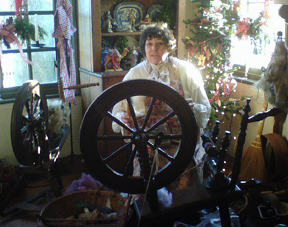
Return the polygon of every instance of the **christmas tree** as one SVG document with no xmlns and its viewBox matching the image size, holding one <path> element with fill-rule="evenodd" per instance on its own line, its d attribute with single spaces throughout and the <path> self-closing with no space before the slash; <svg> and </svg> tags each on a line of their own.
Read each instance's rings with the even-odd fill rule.
<svg viewBox="0 0 288 227">
<path fill-rule="evenodd" d="M 198 0 L 192 1 L 196 9 L 194 20 L 188 19 L 183 21 L 192 33 L 192 37 L 185 37 L 183 40 L 188 50 L 188 59 L 198 66 L 204 78 L 206 91 L 212 107 L 211 116 L 212 121 L 217 119 L 224 120 L 225 118 L 229 119 L 239 113 L 242 108 L 240 104 L 242 100 L 233 99 L 229 96 L 235 91 L 237 84 L 236 80 L 233 78 L 233 74 L 238 68 L 232 66 L 230 61 L 231 39 L 237 29 L 237 26 L 240 19 L 238 13 L 240 3 L 227 1 L 225 3 L 219 0 Z"/>
</svg>

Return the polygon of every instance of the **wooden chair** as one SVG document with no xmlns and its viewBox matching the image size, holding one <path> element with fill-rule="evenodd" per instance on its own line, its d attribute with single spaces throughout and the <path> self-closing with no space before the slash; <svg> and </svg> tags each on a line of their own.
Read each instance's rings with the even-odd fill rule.
<svg viewBox="0 0 288 227">
<path fill-rule="evenodd" d="M 195 211 L 206 208 L 217 206 L 220 208 L 219 209 L 222 227 L 230 227 L 231 225 L 229 207 L 231 202 L 243 198 L 243 192 L 237 187 L 238 177 L 240 172 L 242 155 L 248 123 L 260 121 L 270 116 L 274 116 L 282 112 L 282 109 L 274 108 L 267 111 L 258 113 L 252 116 L 249 116 L 250 109 L 250 99 L 247 99 L 247 103 L 243 109 L 244 111 L 242 118 L 240 129 L 231 179 L 227 179 L 221 171 L 223 156 L 229 145 L 229 141 L 227 139 L 229 135 L 228 131 L 222 141 L 222 144 L 217 163 L 212 157 L 209 164 L 209 168 L 212 175 L 210 179 L 206 180 L 205 184 L 194 186 L 184 190 L 173 192 L 173 204 L 171 207 L 162 209 L 156 213 L 151 211 L 148 204 L 146 202 L 142 207 L 141 202 L 136 202 L 134 207 L 139 221 L 140 218 L 140 226 L 160 226 L 168 220 L 175 220 L 182 217 L 191 215 L 191 211 Z"/>
</svg>

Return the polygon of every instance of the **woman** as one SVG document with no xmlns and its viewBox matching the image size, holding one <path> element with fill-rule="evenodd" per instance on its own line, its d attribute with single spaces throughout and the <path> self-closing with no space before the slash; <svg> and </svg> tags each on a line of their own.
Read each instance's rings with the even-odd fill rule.
<svg viewBox="0 0 288 227">
<path fill-rule="evenodd" d="M 146 58 L 143 62 L 130 69 L 122 81 L 137 79 L 151 79 L 168 85 L 174 88 L 187 100 L 193 111 L 199 129 L 206 127 L 210 114 L 211 107 L 205 91 L 202 77 L 198 70 L 190 63 L 171 56 L 169 55 L 175 48 L 176 41 L 169 31 L 167 27 L 160 25 L 156 25 L 145 29 L 140 37 L 140 50 Z M 131 124 L 131 118 L 127 110 L 127 104 L 124 102 L 120 102 L 115 105 L 113 109 L 113 115 L 120 119 L 128 124 Z M 140 119 L 146 115 L 147 105 L 148 102 L 143 97 L 139 97 L 138 100 L 134 97 L 133 101 L 137 119 Z M 198 141 L 194 155 L 194 160 L 196 164 L 201 163 L 204 152 L 201 142 L 200 135 L 199 136 Z M 180 179 L 180 183 L 178 189 L 188 186 L 187 178 L 183 177 Z M 172 126 L 172 132 L 177 126 L 177 122 L 172 120 L 167 124 L 167 128 Z M 114 132 L 119 132 L 123 129 L 118 124 L 114 123 L 112 125 Z M 201 177 L 197 179 L 200 184 L 202 177 L 202 168 L 198 168 L 198 173 Z M 160 104 L 158 110 L 165 109 Z M 157 117 L 152 115 L 152 119 Z"/>
</svg>

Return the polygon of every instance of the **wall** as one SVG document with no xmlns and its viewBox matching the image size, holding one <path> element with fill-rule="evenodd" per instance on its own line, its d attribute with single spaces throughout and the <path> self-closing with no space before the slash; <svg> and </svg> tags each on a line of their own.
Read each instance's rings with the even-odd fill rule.
<svg viewBox="0 0 288 227">
<path fill-rule="evenodd" d="M 12 107 L 13 109 L 13 103 L 6 104 L 0 105 L 0 111 L 1 115 L 0 122 L 0 159 L 5 159 L 14 165 L 19 165 L 14 155 L 11 143 L 10 130 Z M 82 121 L 82 106 L 81 97 L 77 97 L 77 101 L 78 107 L 72 106 L 72 124 L 73 146 L 73 150 L 75 154 L 80 154 L 80 142 L 79 131 L 80 125 Z M 61 157 L 67 156 L 71 154 L 71 133 L 65 143 L 63 148 L 61 152 Z"/>
<path fill-rule="evenodd" d="M 178 12 L 179 16 L 178 21 L 178 29 L 177 33 L 179 38 L 178 37 L 177 48 L 178 57 L 183 59 L 184 58 L 187 56 L 187 52 L 184 44 L 181 39 L 188 35 L 192 35 L 191 34 L 189 31 L 189 29 L 187 29 L 185 23 L 181 22 L 189 17 L 191 20 L 191 16 L 194 15 L 194 11 L 192 2 L 190 1 L 192 0 L 179 0 L 179 5 Z"/>
</svg>

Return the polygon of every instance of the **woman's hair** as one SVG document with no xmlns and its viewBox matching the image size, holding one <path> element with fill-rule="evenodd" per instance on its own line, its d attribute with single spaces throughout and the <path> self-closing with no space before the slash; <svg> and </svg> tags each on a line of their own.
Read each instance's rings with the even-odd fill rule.
<svg viewBox="0 0 288 227">
<path fill-rule="evenodd" d="M 176 47 L 176 40 L 173 35 L 171 31 L 169 29 L 166 24 L 157 24 L 153 26 L 148 26 L 142 33 L 140 37 L 139 44 L 140 52 L 145 56 L 146 56 L 145 49 L 145 44 L 147 39 L 150 38 L 155 38 L 162 39 L 167 47 L 168 52 L 170 53 L 174 51 Z"/>
</svg>

